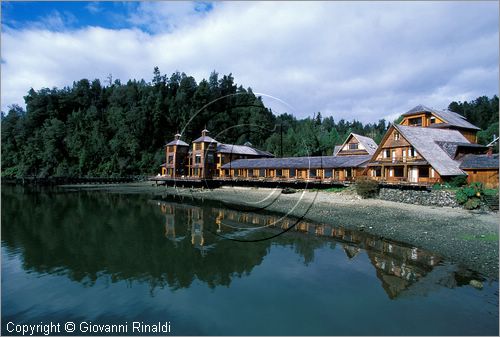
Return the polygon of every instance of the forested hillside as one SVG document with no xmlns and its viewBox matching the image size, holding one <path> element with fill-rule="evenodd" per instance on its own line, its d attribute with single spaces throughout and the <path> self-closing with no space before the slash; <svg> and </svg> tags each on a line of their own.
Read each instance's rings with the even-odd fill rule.
<svg viewBox="0 0 500 337">
<path fill-rule="evenodd" d="M 7 113 L 2 113 L 1 156 L 2 176 L 33 176 L 42 177 L 59 176 L 74 177 L 97 176 L 119 176 L 141 174 L 156 174 L 164 160 L 164 144 L 172 139 L 176 132 L 182 132 L 184 140 L 188 142 L 199 136 L 200 132 L 205 126 L 218 141 L 239 144 L 249 141 L 256 147 L 286 156 L 311 155 L 331 155 L 334 145 L 342 143 L 351 131 L 372 137 L 378 142 L 386 131 L 387 124 L 383 119 L 376 123 L 364 125 L 357 121 L 335 121 L 332 117 L 322 118 L 319 112 L 308 118 L 299 120 L 288 114 L 275 116 L 251 90 L 236 85 L 231 74 L 220 77 L 214 71 L 208 79 L 197 83 L 193 77 L 177 72 L 168 77 L 155 68 L 152 81 L 129 81 L 125 84 L 111 80 L 105 86 L 98 80 L 91 81 L 84 79 L 73 83 L 72 87 L 35 90 L 31 89 L 25 97 L 26 110 L 14 105 Z M 483 97 L 469 103 L 452 103 L 449 107 L 464 115 L 475 124 L 485 129 L 481 139 L 483 143 L 489 141 L 493 133 L 498 133 L 498 96 L 491 99 Z M 281 142 L 281 129 L 284 137 Z"/>
</svg>

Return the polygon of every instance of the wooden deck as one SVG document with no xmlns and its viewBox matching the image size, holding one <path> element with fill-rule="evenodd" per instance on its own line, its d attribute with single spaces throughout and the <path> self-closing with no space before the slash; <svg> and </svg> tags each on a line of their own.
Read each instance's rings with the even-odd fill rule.
<svg viewBox="0 0 500 337">
<path fill-rule="evenodd" d="M 302 189 L 324 189 L 334 187 L 346 187 L 352 185 L 355 181 L 354 179 L 344 180 L 337 180 L 330 178 L 325 179 L 317 178 L 302 179 L 300 178 L 268 178 L 260 177 L 256 178 L 242 177 L 219 177 L 207 178 L 181 177 L 155 176 L 148 179 L 159 185 L 186 187 L 200 187 L 215 188 L 223 186 L 244 186 L 267 187 L 290 187 Z M 434 183 L 418 183 L 410 182 L 402 179 L 400 180 L 390 180 L 392 181 L 379 180 L 379 184 L 384 187 L 402 187 L 422 189 L 430 189 Z"/>
</svg>

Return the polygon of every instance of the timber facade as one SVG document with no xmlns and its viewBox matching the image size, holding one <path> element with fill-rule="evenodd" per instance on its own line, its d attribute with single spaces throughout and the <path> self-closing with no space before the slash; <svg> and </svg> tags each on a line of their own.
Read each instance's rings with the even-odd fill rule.
<svg viewBox="0 0 500 337">
<path fill-rule="evenodd" d="M 490 147 L 477 144 L 477 127 L 468 122 L 463 116 L 447 110 L 440 111 L 420 105 L 403 114 L 403 118 L 399 124 L 391 124 L 379 145 L 369 137 L 351 133 L 342 144 L 334 147 L 333 156 L 322 156 L 275 158 L 273 154 L 254 148 L 249 142 L 243 145 L 223 144 L 208 136 L 208 130 L 203 130 L 201 136 L 189 145 L 180 139 L 181 135 L 177 134 L 174 140 L 166 144 L 166 162 L 162 166 L 162 177 L 169 179 L 201 179 L 263 181 L 311 181 L 323 183 L 351 183 L 361 176 L 367 176 L 384 184 L 429 186 L 449 181 L 458 176 L 467 176 L 468 182 L 481 182 L 488 188 L 498 187 L 499 172 L 498 155 L 492 155 Z"/>
</svg>

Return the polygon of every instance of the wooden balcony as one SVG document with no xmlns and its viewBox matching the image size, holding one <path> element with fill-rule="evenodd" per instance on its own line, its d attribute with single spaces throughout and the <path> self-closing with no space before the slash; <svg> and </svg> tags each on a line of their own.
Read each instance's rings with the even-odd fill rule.
<svg viewBox="0 0 500 337">
<path fill-rule="evenodd" d="M 423 158 L 417 157 L 411 157 L 405 156 L 407 157 L 394 157 L 377 159 L 377 161 L 381 163 L 382 164 L 418 164 L 427 164 L 427 163 Z"/>
</svg>

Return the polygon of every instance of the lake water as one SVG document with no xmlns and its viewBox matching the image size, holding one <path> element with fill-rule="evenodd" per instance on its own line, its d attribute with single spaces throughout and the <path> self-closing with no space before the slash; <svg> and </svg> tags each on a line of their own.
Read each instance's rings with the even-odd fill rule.
<svg viewBox="0 0 500 337">
<path fill-rule="evenodd" d="M 65 322 L 74 322 L 77 335 L 88 335 L 89 330 L 115 325 L 128 328 L 118 334 L 142 334 L 131 330 L 135 321 L 139 326 L 168 324 L 170 334 L 185 335 L 498 335 L 498 283 L 447 261 L 431 252 L 359 232 L 344 229 L 341 224 L 330 225 L 310 223 L 263 212 L 249 212 L 218 203 L 203 203 L 173 197 L 155 198 L 150 195 L 130 195 L 94 192 L 25 189 L 2 186 L 2 334 L 9 334 L 15 324 L 60 324 L 63 335 Z M 471 286 L 470 282 L 483 284 L 482 290 Z"/>
</svg>

